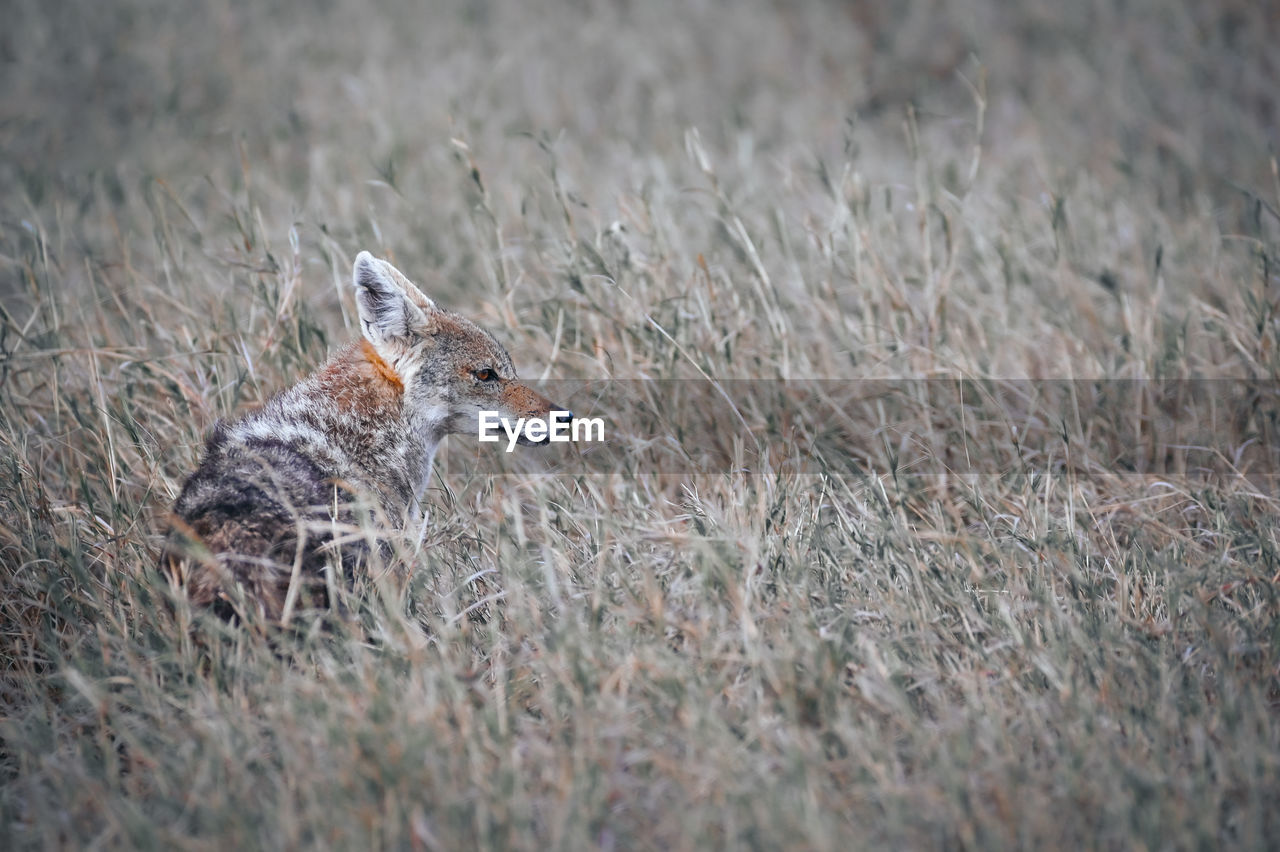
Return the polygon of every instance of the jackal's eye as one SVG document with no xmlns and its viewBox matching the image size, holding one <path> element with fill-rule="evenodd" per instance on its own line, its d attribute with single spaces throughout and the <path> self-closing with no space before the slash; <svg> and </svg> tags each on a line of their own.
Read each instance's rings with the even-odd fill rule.
<svg viewBox="0 0 1280 852">
<path fill-rule="evenodd" d="M 499 378 L 497 374 L 494 370 L 487 368 L 473 372 L 476 379 L 482 382 L 490 382 L 495 381 Z"/>
</svg>

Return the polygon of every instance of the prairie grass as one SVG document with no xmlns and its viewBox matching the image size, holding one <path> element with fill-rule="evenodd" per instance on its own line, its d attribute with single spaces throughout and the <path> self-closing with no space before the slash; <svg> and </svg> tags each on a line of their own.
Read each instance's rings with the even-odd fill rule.
<svg viewBox="0 0 1280 852">
<path fill-rule="evenodd" d="M 1280 583 L 1275 444 L 1280 232 L 1278 16 L 1266 3 L 896 3 L 308 2 L 288 13 L 226 0 L 199 4 L 12 1 L 0 39 L 0 847 L 447 848 L 1264 847 L 1280 835 Z M 527 378 L 597 380 L 1235 379 L 1258 390 L 1217 437 L 1239 453 L 1204 473 L 1176 449 L 1123 468 L 1061 469 L 1008 443 L 987 447 L 990 469 L 965 475 L 893 469 L 848 476 L 843 458 L 820 458 L 803 473 L 480 475 L 442 459 L 421 544 L 409 537 L 387 567 L 349 582 L 344 618 L 301 617 L 287 635 L 194 612 L 155 566 L 167 512 L 214 422 L 285 388 L 356 332 L 348 276 L 356 251 L 388 256 L 438 300 L 492 328 Z M 969 434 L 961 410 L 935 412 L 938 434 Z M 917 414 L 885 405 L 886 425 Z"/>
</svg>

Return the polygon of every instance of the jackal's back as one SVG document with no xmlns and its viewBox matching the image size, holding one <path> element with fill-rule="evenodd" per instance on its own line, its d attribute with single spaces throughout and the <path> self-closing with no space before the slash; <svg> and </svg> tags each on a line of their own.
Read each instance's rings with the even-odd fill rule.
<svg viewBox="0 0 1280 852">
<path fill-rule="evenodd" d="M 246 599 L 270 618 L 279 618 L 296 564 L 304 603 L 323 602 L 322 570 L 325 560 L 336 557 L 331 544 L 336 534 L 347 539 L 341 550 L 344 560 L 364 557 L 365 546 L 359 535 L 352 535 L 359 520 L 358 504 L 393 515 L 413 497 L 408 475 L 416 458 L 405 424 L 398 388 L 390 387 L 361 343 L 343 348 L 323 369 L 237 422 L 219 424 L 207 444 L 201 465 L 188 479 L 174 506 L 175 524 L 169 553 L 186 556 L 185 581 L 192 601 L 201 604 L 226 601 L 237 583 L 244 587 Z"/>
<path fill-rule="evenodd" d="M 281 617 L 294 563 L 299 562 L 304 603 L 319 602 L 323 589 L 315 582 L 321 571 L 321 550 L 330 538 L 324 531 L 322 505 L 334 494 L 331 473 L 299 444 L 271 438 L 231 439 L 228 426 L 221 423 L 208 443 L 202 464 L 186 483 L 174 507 L 175 522 L 167 559 L 176 570 L 181 561 L 191 602 L 202 605 L 220 602 L 235 607 L 232 593 L 237 583 L 243 588 L 247 601 L 269 619 Z"/>
</svg>

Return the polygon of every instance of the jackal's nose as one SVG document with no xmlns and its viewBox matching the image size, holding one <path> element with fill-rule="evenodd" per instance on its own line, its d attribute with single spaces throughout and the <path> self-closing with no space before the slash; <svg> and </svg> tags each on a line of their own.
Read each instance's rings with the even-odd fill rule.
<svg viewBox="0 0 1280 852">
<path fill-rule="evenodd" d="M 552 411 L 554 424 L 570 424 L 574 418 L 573 411 L 562 409 Z"/>
</svg>

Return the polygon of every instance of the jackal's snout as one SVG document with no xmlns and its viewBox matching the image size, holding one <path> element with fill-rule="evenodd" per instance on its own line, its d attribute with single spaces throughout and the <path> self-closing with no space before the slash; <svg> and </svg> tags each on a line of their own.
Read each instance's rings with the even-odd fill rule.
<svg viewBox="0 0 1280 852">
<path fill-rule="evenodd" d="M 571 426 L 574 419 L 574 415 L 572 411 L 564 408 L 558 408 L 553 406 L 551 410 L 551 415 L 549 418 L 549 424 L 551 431 L 562 430 L 566 430 Z"/>
<path fill-rule="evenodd" d="M 552 442 L 552 435 L 565 433 L 572 423 L 574 416 L 571 411 L 556 405 L 545 397 L 525 387 L 529 400 L 534 404 L 528 416 L 535 419 L 545 421 L 547 429 L 534 432 L 538 437 L 530 438 L 528 429 L 522 433 L 518 443 L 529 446 L 543 446 Z"/>
<path fill-rule="evenodd" d="M 505 382 L 501 396 L 501 404 L 511 414 L 518 417 L 543 419 L 550 423 L 558 412 L 564 412 L 562 408 L 554 404 L 547 398 L 530 387 L 516 380 Z"/>
<path fill-rule="evenodd" d="M 566 436 L 573 420 L 573 412 L 564 409 L 560 409 L 548 402 L 548 408 L 545 415 L 541 415 L 540 419 L 545 420 L 547 429 L 534 432 L 539 436 L 535 438 L 529 437 L 531 430 L 527 429 L 521 433 L 518 443 L 528 446 L 545 446 L 555 440 L 552 436 L 557 435 Z"/>
</svg>

